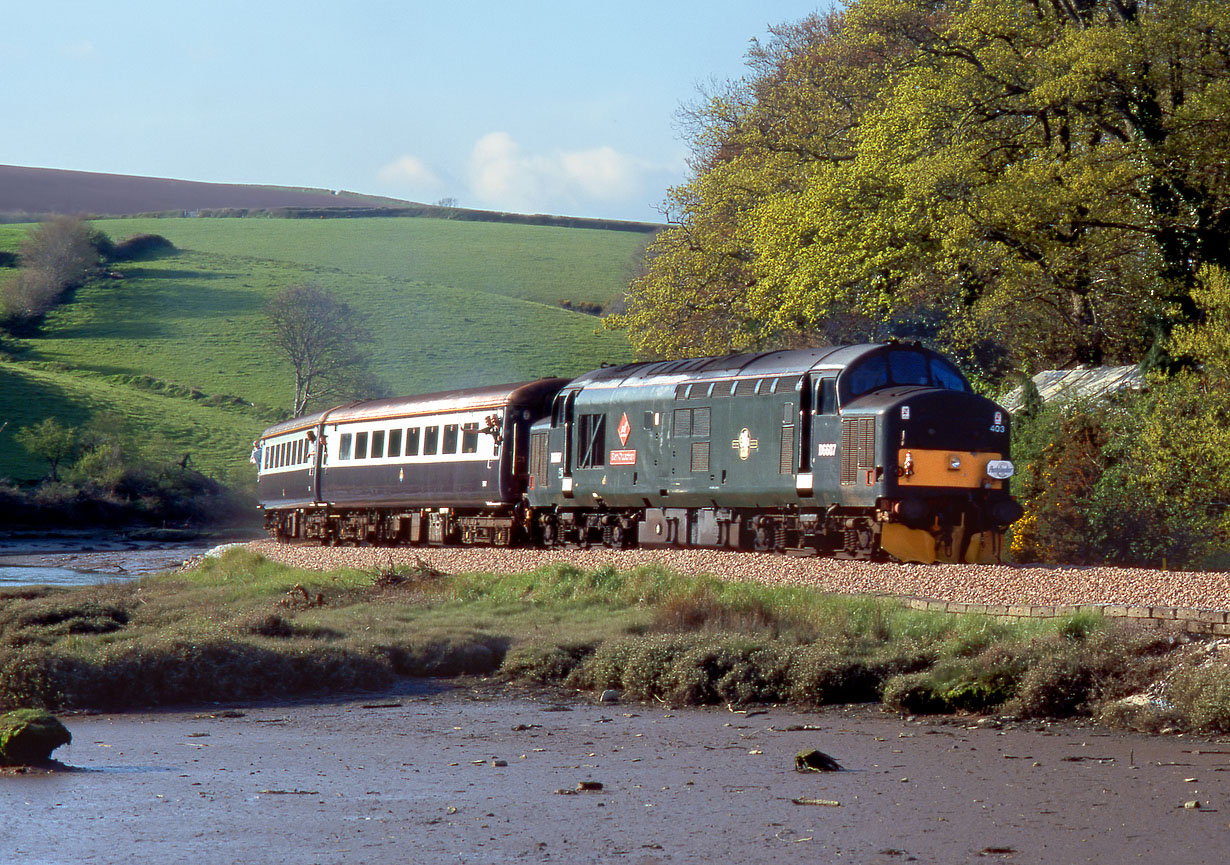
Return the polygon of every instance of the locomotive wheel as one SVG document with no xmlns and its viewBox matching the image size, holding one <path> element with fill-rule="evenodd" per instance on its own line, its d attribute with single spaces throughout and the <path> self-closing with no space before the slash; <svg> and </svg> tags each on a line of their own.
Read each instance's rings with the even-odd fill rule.
<svg viewBox="0 0 1230 865">
<path fill-rule="evenodd" d="M 767 523 L 756 529 L 753 546 L 755 551 L 760 552 L 772 552 L 775 544 L 775 538 L 771 524 Z"/>
<path fill-rule="evenodd" d="M 617 524 L 611 527 L 610 534 L 610 546 L 617 549 L 623 549 L 626 545 L 626 533 L 624 528 L 621 524 Z"/>
<path fill-rule="evenodd" d="M 548 518 L 543 521 L 541 525 L 541 542 L 544 547 L 554 547 L 558 542 L 558 524 L 556 520 L 552 518 Z"/>
</svg>

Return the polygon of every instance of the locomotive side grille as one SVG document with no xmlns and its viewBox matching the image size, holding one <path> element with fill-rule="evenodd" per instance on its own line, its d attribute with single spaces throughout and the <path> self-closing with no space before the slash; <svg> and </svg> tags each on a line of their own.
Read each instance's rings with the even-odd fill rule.
<svg viewBox="0 0 1230 865">
<path fill-rule="evenodd" d="M 548 464 L 548 433 L 535 433 L 531 436 L 529 473 L 536 478 L 536 482 L 544 482 L 547 476 Z"/>
<path fill-rule="evenodd" d="M 691 472 L 708 472 L 710 467 L 710 444 L 707 440 L 703 442 L 694 442 L 691 447 Z"/>
<path fill-rule="evenodd" d="M 849 485 L 854 483 L 857 476 L 858 460 L 858 419 L 842 419 L 842 439 L 841 446 L 842 450 L 840 480 L 841 485 Z"/>
<path fill-rule="evenodd" d="M 674 436 L 690 436 L 692 433 L 692 409 L 674 409 Z"/>
<path fill-rule="evenodd" d="M 699 437 L 709 437 L 711 428 L 711 409 L 707 407 L 703 408 L 697 408 L 692 410 L 692 435 Z"/>
<path fill-rule="evenodd" d="M 869 468 L 875 466 L 875 418 L 859 418 L 858 463 L 860 468 Z"/>
<path fill-rule="evenodd" d="M 781 446 L 779 464 L 779 474 L 786 475 L 793 473 L 794 456 L 793 455 L 794 447 L 795 427 L 792 425 L 782 427 L 781 434 Z"/>
<path fill-rule="evenodd" d="M 757 379 L 740 379 L 735 386 L 734 395 L 735 397 L 751 396 L 755 394 L 757 382 Z"/>
</svg>

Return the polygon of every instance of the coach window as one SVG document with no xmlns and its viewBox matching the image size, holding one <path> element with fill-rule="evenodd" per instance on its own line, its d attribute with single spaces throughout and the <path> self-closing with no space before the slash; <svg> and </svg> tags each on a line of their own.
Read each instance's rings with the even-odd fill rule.
<svg viewBox="0 0 1230 865">
<path fill-rule="evenodd" d="M 398 429 L 390 430 L 388 434 L 388 444 L 387 457 L 392 458 L 399 457 L 401 454 L 402 429 Z"/>
<path fill-rule="evenodd" d="M 350 460 L 352 455 L 352 434 L 348 433 L 343 433 L 340 437 L 338 457 L 339 460 Z"/>
<path fill-rule="evenodd" d="M 462 432 L 461 453 L 466 454 L 476 453 L 478 448 L 478 439 L 479 435 L 477 422 L 462 424 Z"/>
<path fill-rule="evenodd" d="M 456 424 L 449 424 L 444 426 L 443 438 L 441 450 L 442 454 L 455 454 L 457 451 L 459 426 Z"/>
<path fill-rule="evenodd" d="M 439 434 L 439 426 L 427 426 L 425 430 L 423 445 L 423 454 L 426 456 L 434 455 L 438 452 Z"/>
<path fill-rule="evenodd" d="M 369 432 L 358 432 L 355 437 L 355 451 L 354 456 L 355 460 L 367 458 L 367 452 Z"/>
<path fill-rule="evenodd" d="M 377 459 L 382 458 L 384 455 L 385 431 L 379 430 L 372 433 L 370 458 Z"/>
<path fill-rule="evenodd" d="M 420 451 L 421 429 L 416 427 L 414 428 L 407 428 L 406 433 L 406 438 L 405 457 L 418 456 Z"/>
</svg>

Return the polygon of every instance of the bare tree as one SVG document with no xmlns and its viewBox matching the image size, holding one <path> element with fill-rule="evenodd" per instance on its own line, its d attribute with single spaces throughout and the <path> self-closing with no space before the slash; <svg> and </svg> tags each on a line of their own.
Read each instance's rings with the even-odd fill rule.
<svg viewBox="0 0 1230 865">
<path fill-rule="evenodd" d="M 326 398 L 353 395 L 360 388 L 375 389 L 374 380 L 366 371 L 366 359 L 359 346 L 373 340 L 361 315 L 317 284 L 304 283 L 289 286 L 278 292 L 265 308 L 270 327 L 267 339 L 292 364 L 295 379 L 294 416 L 303 415 L 310 404 Z"/>
<path fill-rule="evenodd" d="M 79 218 L 68 216 L 59 216 L 32 229 L 21 247 L 20 261 L 24 268 L 45 273 L 64 288 L 79 285 L 98 264 L 100 254 L 92 241 L 89 226 Z"/>
</svg>

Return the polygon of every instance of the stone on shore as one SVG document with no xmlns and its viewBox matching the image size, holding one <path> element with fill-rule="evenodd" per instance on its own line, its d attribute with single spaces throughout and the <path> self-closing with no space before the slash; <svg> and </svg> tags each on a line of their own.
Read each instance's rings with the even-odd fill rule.
<svg viewBox="0 0 1230 865">
<path fill-rule="evenodd" d="M 54 716 L 42 709 L 20 709 L 0 715 L 0 765 L 33 765 L 49 762 L 52 751 L 61 746 L 71 742 L 71 735 L 65 726 Z"/>
</svg>

